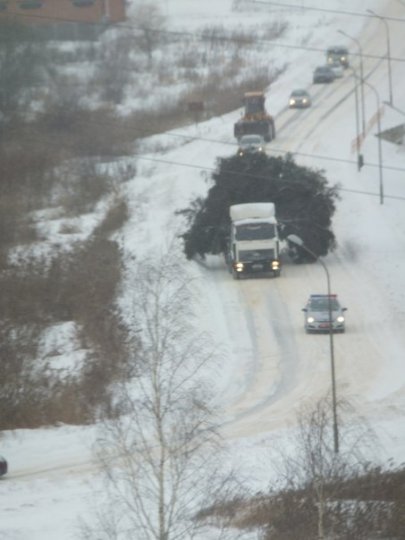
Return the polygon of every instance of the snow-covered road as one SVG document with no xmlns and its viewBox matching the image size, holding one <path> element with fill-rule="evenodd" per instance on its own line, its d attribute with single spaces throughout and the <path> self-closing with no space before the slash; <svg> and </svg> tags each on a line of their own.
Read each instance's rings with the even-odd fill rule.
<svg viewBox="0 0 405 540">
<path fill-rule="evenodd" d="M 269 144 L 268 153 L 293 152 L 299 164 L 322 169 L 331 184 L 340 183 L 340 198 L 333 226 L 339 248 L 324 259 L 330 272 L 332 287 L 347 308 L 347 333 L 334 336 L 337 394 L 350 400 L 359 414 L 376 430 L 383 446 L 383 456 L 403 461 L 405 453 L 405 286 L 405 150 L 382 141 L 383 158 L 384 204 L 380 204 L 380 176 L 375 116 L 377 99 L 372 89 L 364 85 L 367 134 L 362 149 L 366 164 L 358 173 L 353 142 L 356 135 L 354 81 L 348 69 L 343 78 L 330 85 L 312 85 L 312 68 L 324 62 L 323 56 L 294 50 L 287 69 L 269 90 L 267 105 L 276 117 L 277 139 Z M 327 291 L 325 273 L 321 264 L 285 265 L 280 278 L 233 280 L 220 257 L 209 257 L 205 266 L 185 261 L 184 273 L 192 278 L 197 300 L 195 308 L 201 331 L 207 331 L 220 350 L 221 360 L 215 375 L 218 407 L 222 407 L 222 432 L 237 450 L 240 468 L 245 460 L 253 466 L 255 452 L 262 453 L 265 439 L 294 424 L 295 414 L 300 405 L 322 398 L 331 388 L 329 336 L 305 334 L 301 309 L 310 293 Z M 28 430 L 2 440 L 2 450 L 12 463 L 9 476 L 0 482 L 0 538 L 10 540 L 73 539 L 74 521 L 92 490 L 92 468 L 88 434 L 76 436 L 72 427 L 44 430 L 33 437 Z M 187 207 L 192 199 L 206 194 L 217 157 L 229 155 L 237 149 L 232 134 L 232 123 L 239 117 L 239 111 L 165 136 L 172 148 L 163 154 L 150 153 L 137 160 L 138 176 L 126 186 L 132 213 L 120 239 L 129 259 L 154 251 L 181 250 L 181 243 L 172 237 L 182 231 L 182 222 L 174 211 Z M 336 32 L 341 28 L 361 42 L 365 74 L 384 102 L 388 99 L 387 61 L 383 58 L 386 52 L 385 25 L 376 18 L 333 16 L 324 28 L 313 28 L 313 46 L 323 47 L 342 42 L 355 52 L 359 49 Z M 389 18 L 392 57 L 392 72 L 395 106 L 405 112 L 403 85 L 405 78 L 405 7 L 396 0 L 375 0 L 369 6 Z M 309 88 L 314 104 L 309 110 L 289 110 L 286 105 L 292 88 Z M 385 104 L 382 125 L 384 130 L 403 122 L 403 116 Z M 351 11 L 364 11 L 361 1 Z M 54 517 L 48 514 L 51 503 L 56 508 Z M 255 441 L 240 450 L 239 442 Z M 128 291 L 135 276 L 128 273 Z M 346 10 L 349 3 L 335 1 Z M 69 505 L 69 495 L 77 499 Z M 34 477 L 35 467 L 42 472 Z M 359 62 L 353 55 L 353 66 Z"/>
</svg>

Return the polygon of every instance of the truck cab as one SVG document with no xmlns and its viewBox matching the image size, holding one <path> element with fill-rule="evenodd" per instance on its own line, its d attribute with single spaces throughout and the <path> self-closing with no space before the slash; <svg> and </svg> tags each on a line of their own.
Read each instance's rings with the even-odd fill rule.
<svg viewBox="0 0 405 540">
<path fill-rule="evenodd" d="M 250 203 L 246 204 L 234 205 L 230 207 L 231 225 L 228 259 L 229 268 L 236 280 L 244 275 L 254 274 L 267 274 L 275 277 L 279 276 L 281 271 L 280 256 L 280 245 L 277 222 L 273 203 Z"/>
</svg>

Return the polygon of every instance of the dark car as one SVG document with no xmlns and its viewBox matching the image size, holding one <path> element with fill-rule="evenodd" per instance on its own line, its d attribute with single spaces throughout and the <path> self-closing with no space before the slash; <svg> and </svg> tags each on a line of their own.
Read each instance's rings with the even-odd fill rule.
<svg viewBox="0 0 405 540">
<path fill-rule="evenodd" d="M 330 83 L 334 81 L 336 76 L 332 68 L 326 65 L 324 66 L 320 66 L 315 69 L 313 76 L 313 82 L 314 84 L 321 83 Z"/>
<path fill-rule="evenodd" d="M 244 135 L 240 138 L 239 145 L 237 153 L 240 157 L 248 153 L 265 152 L 265 140 L 261 135 L 251 134 L 249 135 Z"/>
<path fill-rule="evenodd" d="M 0 476 L 2 476 L 6 474 L 8 470 L 8 465 L 6 460 L 1 455 L 0 457 Z"/>
<path fill-rule="evenodd" d="M 333 332 L 339 332 L 343 333 L 345 330 L 345 321 L 344 312 L 348 309 L 341 306 L 336 294 L 329 295 L 325 294 L 311 294 L 305 306 L 302 310 L 305 314 L 304 325 L 307 333 L 314 332 L 329 332 L 331 328 Z"/>
<path fill-rule="evenodd" d="M 305 108 L 311 106 L 311 98 L 309 94 L 306 90 L 302 89 L 298 89 L 293 91 L 292 92 L 289 99 L 289 107 L 292 108 Z"/>
<path fill-rule="evenodd" d="M 332 46 L 327 49 L 326 56 L 328 64 L 332 64 L 337 62 L 341 64 L 346 69 L 349 65 L 349 52 L 347 48 L 342 46 Z"/>
</svg>

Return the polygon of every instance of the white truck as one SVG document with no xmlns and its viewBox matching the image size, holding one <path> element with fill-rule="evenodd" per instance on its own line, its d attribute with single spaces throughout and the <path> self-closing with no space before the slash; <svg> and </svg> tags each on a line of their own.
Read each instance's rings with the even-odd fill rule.
<svg viewBox="0 0 405 540">
<path fill-rule="evenodd" d="M 275 277 L 279 276 L 281 271 L 280 256 L 280 244 L 277 220 L 275 216 L 275 207 L 273 203 L 247 203 L 230 206 L 231 227 L 228 250 L 226 257 L 229 269 L 237 280 L 240 276 L 254 273 L 269 274 Z"/>
</svg>

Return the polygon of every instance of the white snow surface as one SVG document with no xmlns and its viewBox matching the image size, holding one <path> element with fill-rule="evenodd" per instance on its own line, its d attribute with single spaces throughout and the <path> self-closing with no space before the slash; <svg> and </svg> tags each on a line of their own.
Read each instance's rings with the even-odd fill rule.
<svg viewBox="0 0 405 540">
<path fill-rule="evenodd" d="M 379 165 L 376 117 L 377 96 L 382 105 L 389 97 L 385 28 L 380 20 L 366 15 L 365 6 L 389 18 L 392 64 L 393 108 L 385 103 L 381 120 L 382 130 L 404 123 L 405 97 L 402 84 L 405 79 L 405 7 L 396 0 L 331 0 L 327 2 L 301 0 L 273 8 L 260 1 L 238 11 L 232 8 L 239 3 L 231 0 L 156 0 L 168 18 L 168 28 L 194 30 L 216 24 L 246 27 L 262 23 L 264 18 L 288 17 L 290 24 L 288 35 L 269 47 L 269 59 L 288 67 L 267 92 L 267 107 L 276 118 L 277 138 L 266 147 L 270 155 L 294 153 L 297 163 L 323 170 L 331 185 L 339 183 L 341 190 L 333 225 L 339 247 L 324 259 L 331 277 L 332 288 L 347 308 L 347 332 L 334 338 L 337 394 L 349 399 L 379 437 L 381 461 L 392 457 L 398 463 L 405 461 L 405 175 L 405 148 L 382 140 L 382 170 Z M 212 378 L 218 407 L 222 412 L 221 428 L 233 460 L 252 489 L 266 489 L 270 478 L 269 459 L 274 442 L 294 427 L 295 413 L 301 404 L 314 402 L 331 389 L 329 342 L 327 336 L 305 335 L 301 310 L 308 295 L 326 290 L 325 272 L 321 264 L 285 265 L 281 278 L 233 281 L 220 257 L 208 257 L 206 267 L 185 260 L 178 234 L 185 225 L 175 211 L 187 207 L 193 198 L 206 195 L 217 158 L 234 153 L 233 125 L 241 110 L 146 141 L 141 155 L 133 156 L 139 172 L 126 186 L 132 215 L 119 237 L 128 259 L 174 250 L 184 262 L 184 274 L 193 279 L 199 329 L 209 333 L 221 352 L 221 363 Z M 0 452 L 9 460 L 9 474 L 0 480 L 0 540 L 70 540 L 78 536 L 78 520 L 86 514 L 103 487 L 90 452 L 97 427 L 56 427 L 3 433 Z M 354 43 L 337 32 L 340 28 L 362 44 L 365 77 L 372 88 L 365 84 L 366 136 L 361 149 L 367 164 L 358 173 L 353 143 L 356 133 L 353 78 L 347 70 L 343 78 L 330 85 L 312 85 L 312 69 L 325 61 L 322 53 L 309 48 L 324 50 L 330 45 L 343 43 L 357 53 Z M 65 349 L 59 370 L 78 361 L 72 326 L 51 329 L 54 348 Z M 313 106 L 307 110 L 288 110 L 287 103 L 291 89 L 306 87 L 313 97 Z M 129 274 L 124 296 L 130 301 L 131 282 L 136 276 Z M 167 150 L 159 153 L 147 150 L 157 141 Z M 357 68 L 359 60 L 353 55 L 352 62 Z M 252 532 L 245 539 L 257 538 Z"/>
</svg>

